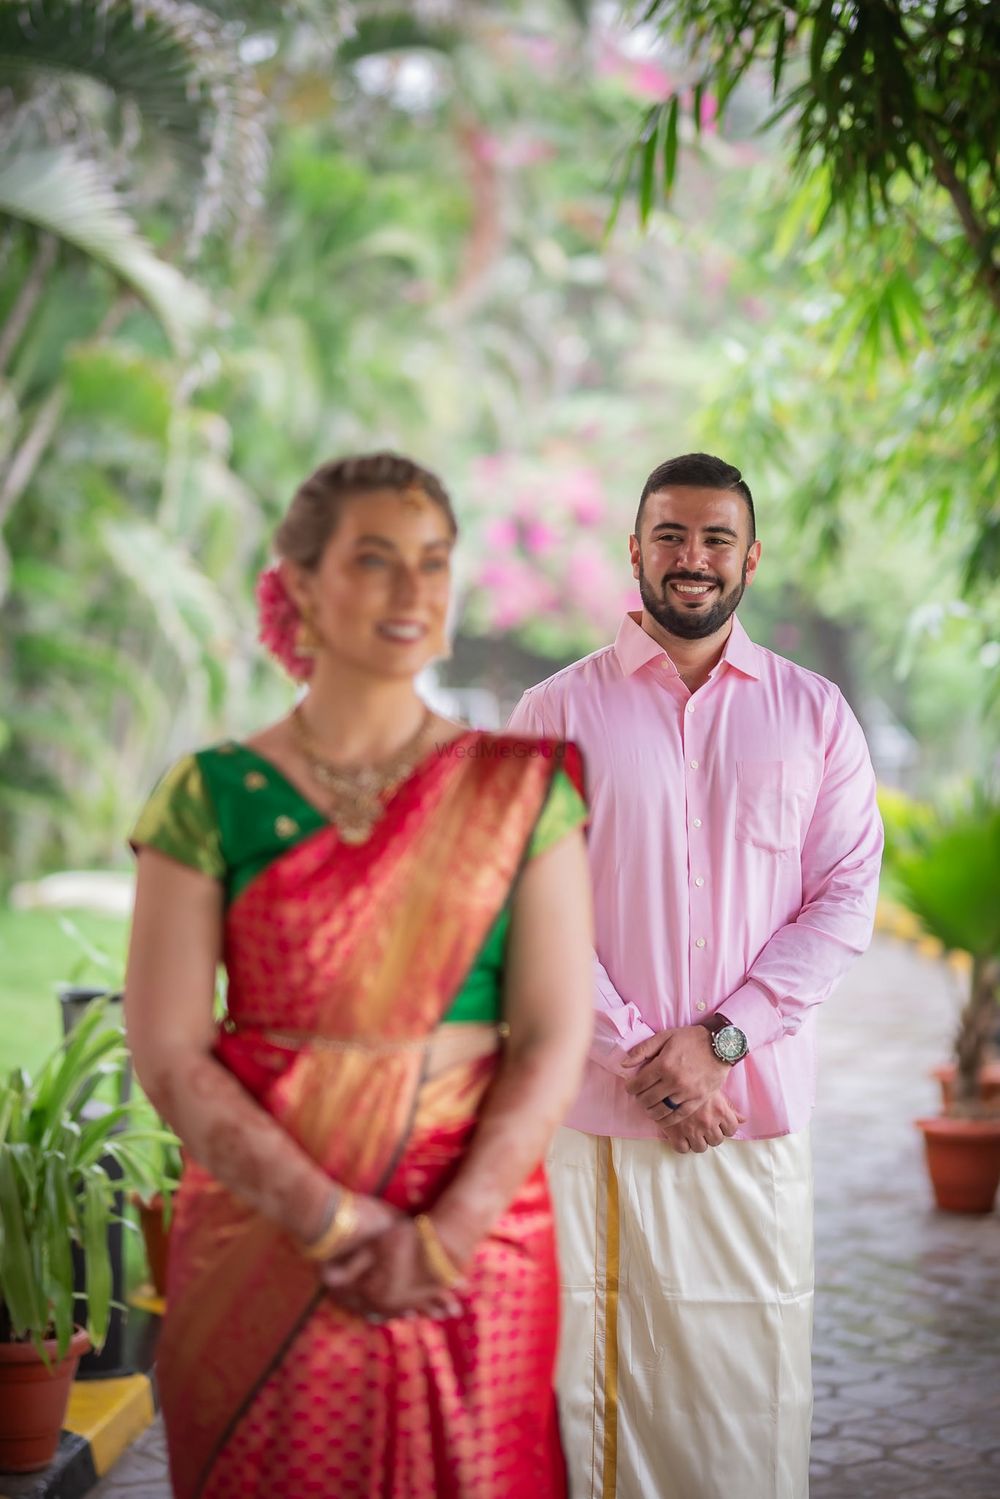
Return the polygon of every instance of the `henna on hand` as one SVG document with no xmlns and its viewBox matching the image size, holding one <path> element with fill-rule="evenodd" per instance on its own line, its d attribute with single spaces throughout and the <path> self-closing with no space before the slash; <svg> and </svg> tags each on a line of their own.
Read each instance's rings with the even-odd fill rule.
<svg viewBox="0 0 1000 1499">
<path fill-rule="evenodd" d="M 327 1216 L 333 1186 L 323 1170 L 211 1055 L 202 1052 L 176 1060 L 141 1079 L 153 1104 L 179 1136 L 188 1152 L 229 1190 L 305 1244 L 319 1236 Z"/>
</svg>

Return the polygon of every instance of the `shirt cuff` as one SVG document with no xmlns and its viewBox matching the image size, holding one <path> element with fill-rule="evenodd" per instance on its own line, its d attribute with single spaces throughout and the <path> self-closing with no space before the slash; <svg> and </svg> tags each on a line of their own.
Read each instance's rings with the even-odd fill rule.
<svg viewBox="0 0 1000 1499">
<path fill-rule="evenodd" d="M 607 1070 L 619 1076 L 631 1076 L 636 1064 L 628 1060 L 628 1053 L 631 1048 L 655 1035 L 655 1031 L 640 1020 L 624 1030 L 615 1027 L 612 1035 L 601 1026 L 599 1013 L 590 1050 L 591 1059 Z"/>
<path fill-rule="evenodd" d="M 746 1035 L 750 1054 L 782 1037 L 785 1032 L 781 1016 L 776 1004 L 767 991 L 753 981 L 748 981 L 719 1007 L 722 1014 Z"/>
</svg>

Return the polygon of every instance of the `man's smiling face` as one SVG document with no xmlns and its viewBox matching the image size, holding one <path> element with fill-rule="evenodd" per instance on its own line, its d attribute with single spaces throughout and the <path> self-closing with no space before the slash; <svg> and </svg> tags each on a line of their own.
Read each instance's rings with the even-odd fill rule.
<svg viewBox="0 0 1000 1499">
<path fill-rule="evenodd" d="M 666 632 L 683 639 L 704 639 L 718 632 L 734 612 L 755 573 L 760 558 L 760 542 L 750 540 L 750 512 L 742 496 L 734 491 L 676 485 L 650 493 L 643 508 L 640 538 L 630 537 L 631 560 L 645 610 Z"/>
</svg>

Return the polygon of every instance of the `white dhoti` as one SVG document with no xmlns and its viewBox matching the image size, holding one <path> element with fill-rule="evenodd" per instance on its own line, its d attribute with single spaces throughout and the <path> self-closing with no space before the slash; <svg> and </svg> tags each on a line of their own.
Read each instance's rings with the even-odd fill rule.
<svg viewBox="0 0 1000 1499">
<path fill-rule="evenodd" d="M 812 1403 L 811 1348 L 814 1271 L 811 1150 L 808 1131 L 766 1141 L 730 1142 L 701 1154 L 678 1155 L 659 1139 L 610 1139 L 562 1127 L 552 1144 L 549 1172 L 556 1212 L 562 1279 L 562 1329 L 558 1381 L 561 1421 L 573 1499 L 806 1499 Z"/>
</svg>

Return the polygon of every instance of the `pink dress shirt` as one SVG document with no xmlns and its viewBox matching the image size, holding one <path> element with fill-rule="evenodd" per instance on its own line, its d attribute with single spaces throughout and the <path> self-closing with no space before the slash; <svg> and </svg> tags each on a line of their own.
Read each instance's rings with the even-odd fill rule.
<svg viewBox="0 0 1000 1499">
<path fill-rule="evenodd" d="M 766 1138 L 802 1129 L 809 1121 L 815 1092 L 815 1009 L 871 940 L 883 838 L 871 762 L 860 727 L 835 684 L 753 643 L 736 619 L 721 659 L 704 685 L 691 694 L 663 648 L 627 614 L 613 643 L 527 691 L 509 721 L 512 732 L 571 739 L 583 750 L 591 812 L 589 844 L 595 902 L 596 958 L 595 1035 L 581 1093 L 565 1123 L 590 1133 L 626 1137 L 655 1136 L 657 1127 L 623 1088 L 627 1049 L 661 1029 L 695 1023 L 720 1010 L 747 1034 L 750 1051 L 725 1080 L 725 1094 L 747 1121 L 736 1138 Z"/>
</svg>

